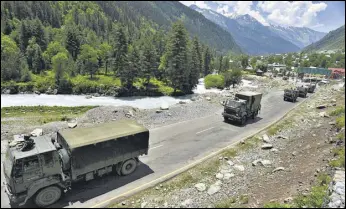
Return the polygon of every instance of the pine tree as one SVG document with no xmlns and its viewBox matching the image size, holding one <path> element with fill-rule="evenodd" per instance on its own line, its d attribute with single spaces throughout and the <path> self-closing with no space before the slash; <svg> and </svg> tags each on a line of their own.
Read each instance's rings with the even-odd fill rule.
<svg viewBox="0 0 346 209">
<path fill-rule="evenodd" d="M 76 61 L 77 58 L 80 51 L 81 39 L 79 35 L 79 31 L 77 27 L 74 25 L 70 25 L 66 27 L 66 44 L 65 42 L 66 48 L 75 61 Z"/>
<path fill-rule="evenodd" d="M 128 48 L 126 38 L 124 31 L 122 27 L 118 27 L 114 32 L 115 32 L 113 41 L 112 45 L 114 50 L 112 53 L 112 57 L 115 59 L 112 59 L 113 63 L 112 62 L 113 68 L 113 70 L 115 75 L 122 74 L 120 71 L 126 70 L 127 56 L 127 52 Z"/>
<path fill-rule="evenodd" d="M 199 43 L 197 37 L 194 37 L 192 44 L 191 54 L 191 58 L 190 71 L 189 80 L 188 84 L 189 84 L 188 90 L 191 91 L 198 83 L 199 76 L 201 71 L 201 58 L 199 50 L 200 50 Z"/>
<path fill-rule="evenodd" d="M 126 68 L 128 69 L 125 71 L 121 71 L 123 74 L 120 75 L 121 82 L 123 83 L 123 87 L 124 86 L 128 89 L 130 93 L 132 92 L 133 84 L 133 83 L 138 76 L 139 74 L 140 65 L 140 61 L 139 54 L 137 48 L 132 46 L 133 45 L 129 45 L 128 54 L 128 62 Z"/>
<path fill-rule="evenodd" d="M 211 59 L 212 59 L 210 51 L 208 47 L 206 47 L 203 58 L 203 65 L 204 75 L 207 76 L 209 74 L 211 74 Z"/>
<path fill-rule="evenodd" d="M 188 64 L 188 37 L 187 32 L 182 22 L 177 22 L 173 24 L 171 34 L 168 41 L 168 45 L 166 53 L 167 53 L 167 63 L 168 61 L 167 70 L 167 75 L 170 81 L 175 93 L 177 89 L 183 89 L 186 84 L 188 84 L 189 71 Z"/>
<path fill-rule="evenodd" d="M 29 69 L 30 69 L 33 73 L 38 74 L 44 69 L 45 69 L 44 60 L 42 54 L 42 53 L 40 46 L 36 43 L 36 39 L 34 36 L 31 40 L 30 38 L 29 44 L 26 50 L 26 55 Z"/>
</svg>

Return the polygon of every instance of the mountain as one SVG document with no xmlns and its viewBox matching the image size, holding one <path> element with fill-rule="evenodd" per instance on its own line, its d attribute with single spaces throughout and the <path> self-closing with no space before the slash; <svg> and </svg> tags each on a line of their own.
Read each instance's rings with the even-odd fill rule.
<svg viewBox="0 0 346 209">
<path fill-rule="evenodd" d="M 253 55 L 293 52 L 299 51 L 300 48 L 296 45 L 284 39 L 278 35 L 249 15 L 238 15 L 227 17 L 216 12 L 212 10 L 199 8 L 195 5 L 191 5 L 190 8 L 194 9 L 200 13 L 208 19 L 219 25 L 232 34 L 232 35 L 239 46 L 246 52 Z"/>
<path fill-rule="evenodd" d="M 229 33 L 216 24 L 209 20 L 199 13 L 180 3 L 181 2 L 169 1 L 109 1 L 103 2 L 101 1 L 96 3 L 98 3 L 106 14 L 113 16 L 115 10 L 122 14 L 125 10 L 127 14 L 126 16 L 130 19 L 134 17 L 144 18 L 156 24 L 160 27 L 166 30 L 170 29 L 172 23 L 179 20 L 183 21 L 184 25 L 191 36 L 196 36 L 204 43 L 214 48 L 223 53 L 231 51 L 238 53 L 241 52 L 240 48 Z"/>
<path fill-rule="evenodd" d="M 301 51 L 305 52 L 312 52 L 324 50 L 330 50 L 345 49 L 345 25 L 344 25 L 339 28 L 335 30 L 331 31 L 320 40 L 308 46 Z"/>
<path fill-rule="evenodd" d="M 326 35 L 326 33 L 315 31 L 311 29 L 304 27 L 291 27 L 293 26 L 288 27 L 284 27 L 272 25 L 268 26 L 269 30 L 270 30 L 286 40 L 291 42 L 301 48 L 303 48 L 307 46 L 312 43 L 316 42 L 322 38 Z"/>
</svg>

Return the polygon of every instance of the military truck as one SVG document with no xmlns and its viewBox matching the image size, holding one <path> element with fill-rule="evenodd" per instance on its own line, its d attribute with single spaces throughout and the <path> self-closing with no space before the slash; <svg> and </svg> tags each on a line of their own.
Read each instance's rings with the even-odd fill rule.
<svg viewBox="0 0 346 209">
<path fill-rule="evenodd" d="M 306 87 L 308 88 L 308 93 L 314 93 L 315 87 L 316 89 L 316 85 L 314 84 L 310 84 Z"/>
<path fill-rule="evenodd" d="M 297 87 L 298 92 L 298 96 L 301 97 L 306 98 L 307 97 L 308 89 L 307 87 L 303 86 L 299 87 Z"/>
<path fill-rule="evenodd" d="M 296 102 L 299 92 L 298 90 L 292 89 L 285 89 L 284 92 L 284 101 L 287 101 Z"/>
<path fill-rule="evenodd" d="M 6 191 L 12 203 L 22 206 L 30 199 L 39 207 L 45 207 L 54 203 L 59 200 L 63 192 L 73 189 L 73 183 L 80 181 L 89 181 L 97 177 L 101 177 L 113 171 L 120 175 L 128 175 L 135 171 L 139 161 L 138 156 L 148 154 L 149 140 L 149 131 L 144 127 L 135 121 L 127 120 L 119 121 L 101 124 L 93 127 L 88 127 L 64 130 L 57 132 L 57 136 L 55 140 L 46 135 L 35 137 L 25 136 L 7 150 L 6 157 L 4 164 L 4 172 L 6 180 Z"/>
<path fill-rule="evenodd" d="M 241 93 L 237 93 L 233 99 L 229 99 L 223 102 L 224 110 L 223 114 L 222 112 L 222 117 L 223 115 L 225 121 L 235 121 L 239 122 L 243 125 L 246 123 L 247 119 L 251 117 L 254 119 L 258 114 L 261 108 L 261 103 L 262 95 L 261 93 L 253 92 L 239 92 Z"/>
</svg>

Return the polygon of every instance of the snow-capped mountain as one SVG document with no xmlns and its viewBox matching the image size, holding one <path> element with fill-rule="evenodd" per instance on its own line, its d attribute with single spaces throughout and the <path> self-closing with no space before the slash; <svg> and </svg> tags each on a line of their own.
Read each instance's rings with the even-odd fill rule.
<svg viewBox="0 0 346 209">
<path fill-rule="evenodd" d="M 199 8 L 195 5 L 192 5 L 189 7 L 199 12 L 208 19 L 222 27 L 232 35 L 238 45 L 246 52 L 254 55 L 276 53 L 282 53 L 299 51 L 300 48 L 292 43 L 284 39 L 264 26 L 255 19 L 249 15 L 236 15 L 230 16 L 233 18 L 227 17 L 212 10 Z"/>
<path fill-rule="evenodd" d="M 306 27 L 291 27 L 293 26 L 285 27 L 273 25 L 269 25 L 269 29 L 277 34 L 281 37 L 293 43 L 301 48 L 303 48 L 307 46 L 312 43 L 316 42 L 323 38 L 326 34 L 326 33 L 315 31 Z"/>
<path fill-rule="evenodd" d="M 273 26 L 275 25 L 265 26 L 248 14 L 244 15 L 230 14 L 226 16 L 209 9 L 202 9 L 195 5 L 189 7 L 200 13 L 208 19 L 221 26 L 233 36 L 238 45 L 240 45 L 247 53 L 256 55 L 257 54 L 282 53 L 298 51 L 308 45 L 321 39 L 326 34 L 324 33 L 315 31 L 309 28 L 289 27 Z"/>
</svg>

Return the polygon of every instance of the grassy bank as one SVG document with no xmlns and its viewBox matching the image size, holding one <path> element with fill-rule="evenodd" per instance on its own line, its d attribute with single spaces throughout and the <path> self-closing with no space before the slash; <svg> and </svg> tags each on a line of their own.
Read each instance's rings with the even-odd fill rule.
<svg viewBox="0 0 346 209">
<path fill-rule="evenodd" d="M 96 107 L 97 106 L 86 106 L 72 107 L 50 106 L 20 106 L 16 107 L 3 107 L 1 110 L 1 118 L 3 124 L 10 123 L 14 120 L 7 120 L 15 117 L 19 117 L 23 120 L 35 124 L 43 124 L 54 121 L 67 121 L 71 119 L 75 118 L 83 114 L 87 111 Z"/>
<path fill-rule="evenodd" d="M 97 93 L 102 95 L 119 96 L 127 96 L 128 90 L 122 87 L 120 79 L 115 77 L 112 75 L 103 75 L 95 75 L 93 79 L 90 79 L 89 75 L 78 75 L 74 77 L 70 77 L 67 81 L 58 91 L 59 94 L 82 94 Z M 46 93 L 50 89 L 52 93 L 55 88 L 54 72 L 50 71 L 45 71 L 45 73 L 40 75 L 31 74 L 32 81 L 26 82 L 13 82 L 15 81 L 1 83 L 1 93 L 7 91 L 11 94 L 16 94 L 20 92 L 27 92 L 31 93 L 37 91 L 41 93 Z M 147 89 L 144 85 L 144 79 L 139 79 L 134 83 L 133 96 L 152 96 L 173 95 L 174 90 L 164 82 L 160 81 L 155 78 L 151 78 L 149 83 L 149 87 Z M 180 91 L 175 92 L 179 95 L 183 93 Z"/>
</svg>

